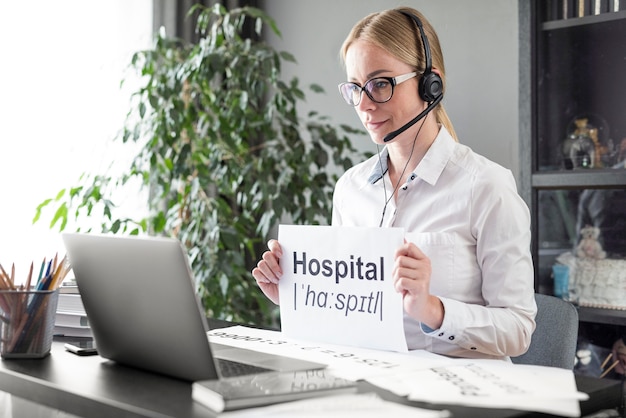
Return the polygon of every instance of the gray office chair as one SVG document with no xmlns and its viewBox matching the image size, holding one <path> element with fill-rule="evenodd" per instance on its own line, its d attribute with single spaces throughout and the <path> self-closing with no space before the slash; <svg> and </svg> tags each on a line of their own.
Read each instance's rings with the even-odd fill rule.
<svg viewBox="0 0 626 418">
<path fill-rule="evenodd" d="M 579 322 L 577 309 L 570 303 L 556 297 L 542 294 L 535 294 L 538 309 L 536 319 L 536 328 L 532 336 L 530 347 L 526 353 L 520 356 L 512 358 L 513 363 L 520 364 L 528 364 L 557 367 L 572 370 L 575 364 L 575 357 Z"/>
</svg>

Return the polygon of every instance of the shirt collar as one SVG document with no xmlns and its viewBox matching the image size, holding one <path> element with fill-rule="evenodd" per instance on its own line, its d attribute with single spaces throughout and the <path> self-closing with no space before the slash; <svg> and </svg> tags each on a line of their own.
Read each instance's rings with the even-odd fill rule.
<svg viewBox="0 0 626 418">
<path fill-rule="evenodd" d="M 385 146 L 379 154 L 379 161 L 375 164 L 374 164 L 372 169 L 368 178 L 368 183 L 374 184 L 381 179 L 388 170 L 388 150 Z"/>
<path fill-rule="evenodd" d="M 425 155 L 416 168 L 415 173 L 430 185 L 435 185 L 453 154 L 455 148 L 456 142 L 449 133 L 444 126 L 441 126 L 439 133 Z"/>
<path fill-rule="evenodd" d="M 436 183 L 453 153 L 456 142 L 449 133 L 444 126 L 441 126 L 439 133 L 425 155 L 416 168 L 414 173 L 428 183 L 432 185 Z M 373 166 L 368 178 L 369 183 L 374 184 L 381 179 L 388 170 L 388 151 L 386 146 L 380 153 L 380 161 Z"/>
</svg>

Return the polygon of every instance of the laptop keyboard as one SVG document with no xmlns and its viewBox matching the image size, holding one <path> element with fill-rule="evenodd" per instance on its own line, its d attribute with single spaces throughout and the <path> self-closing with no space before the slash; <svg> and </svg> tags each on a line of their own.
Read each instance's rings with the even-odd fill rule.
<svg viewBox="0 0 626 418">
<path fill-rule="evenodd" d="M 262 373 L 271 371 L 273 370 L 253 365 L 237 362 L 224 359 L 216 359 L 220 371 L 221 377 L 232 377 L 239 376 Z"/>
</svg>

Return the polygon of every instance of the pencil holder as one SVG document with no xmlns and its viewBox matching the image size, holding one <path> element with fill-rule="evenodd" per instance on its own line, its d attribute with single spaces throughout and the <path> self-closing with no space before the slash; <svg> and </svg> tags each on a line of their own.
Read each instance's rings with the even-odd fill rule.
<svg viewBox="0 0 626 418">
<path fill-rule="evenodd" d="M 42 358 L 47 356 L 50 352 L 52 341 L 58 298 L 58 290 L 53 290 L 30 291 L 22 290 L 0 290 L 0 333 L 1 337 L 0 344 L 0 356 L 5 359 L 12 358 Z"/>
</svg>

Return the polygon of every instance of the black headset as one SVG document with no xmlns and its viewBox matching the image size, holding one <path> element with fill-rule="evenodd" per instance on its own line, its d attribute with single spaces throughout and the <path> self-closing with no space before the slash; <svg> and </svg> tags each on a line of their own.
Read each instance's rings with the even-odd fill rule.
<svg viewBox="0 0 626 418">
<path fill-rule="evenodd" d="M 443 83 L 441 77 L 436 73 L 432 72 L 432 64 L 429 43 L 427 38 L 423 29 L 422 23 L 418 17 L 411 13 L 400 10 L 397 10 L 414 21 L 418 27 L 424 48 L 425 62 L 425 69 L 418 82 L 418 92 L 421 99 L 428 103 L 427 107 L 421 113 L 398 129 L 387 134 L 383 139 L 384 142 L 389 142 L 408 129 L 425 117 L 439 104 L 443 98 Z"/>
<path fill-rule="evenodd" d="M 419 95 L 426 103 L 431 103 L 440 98 L 443 92 L 443 83 L 441 77 L 436 73 L 432 72 L 432 62 L 430 48 L 428 40 L 423 28 L 421 20 L 414 14 L 400 10 L 399 12 L 408 17 L 414 21 L 419 30 L 424 49 L 425 59 L 425 69 L 418 83 L 418 89 Z"/>
</svg>

